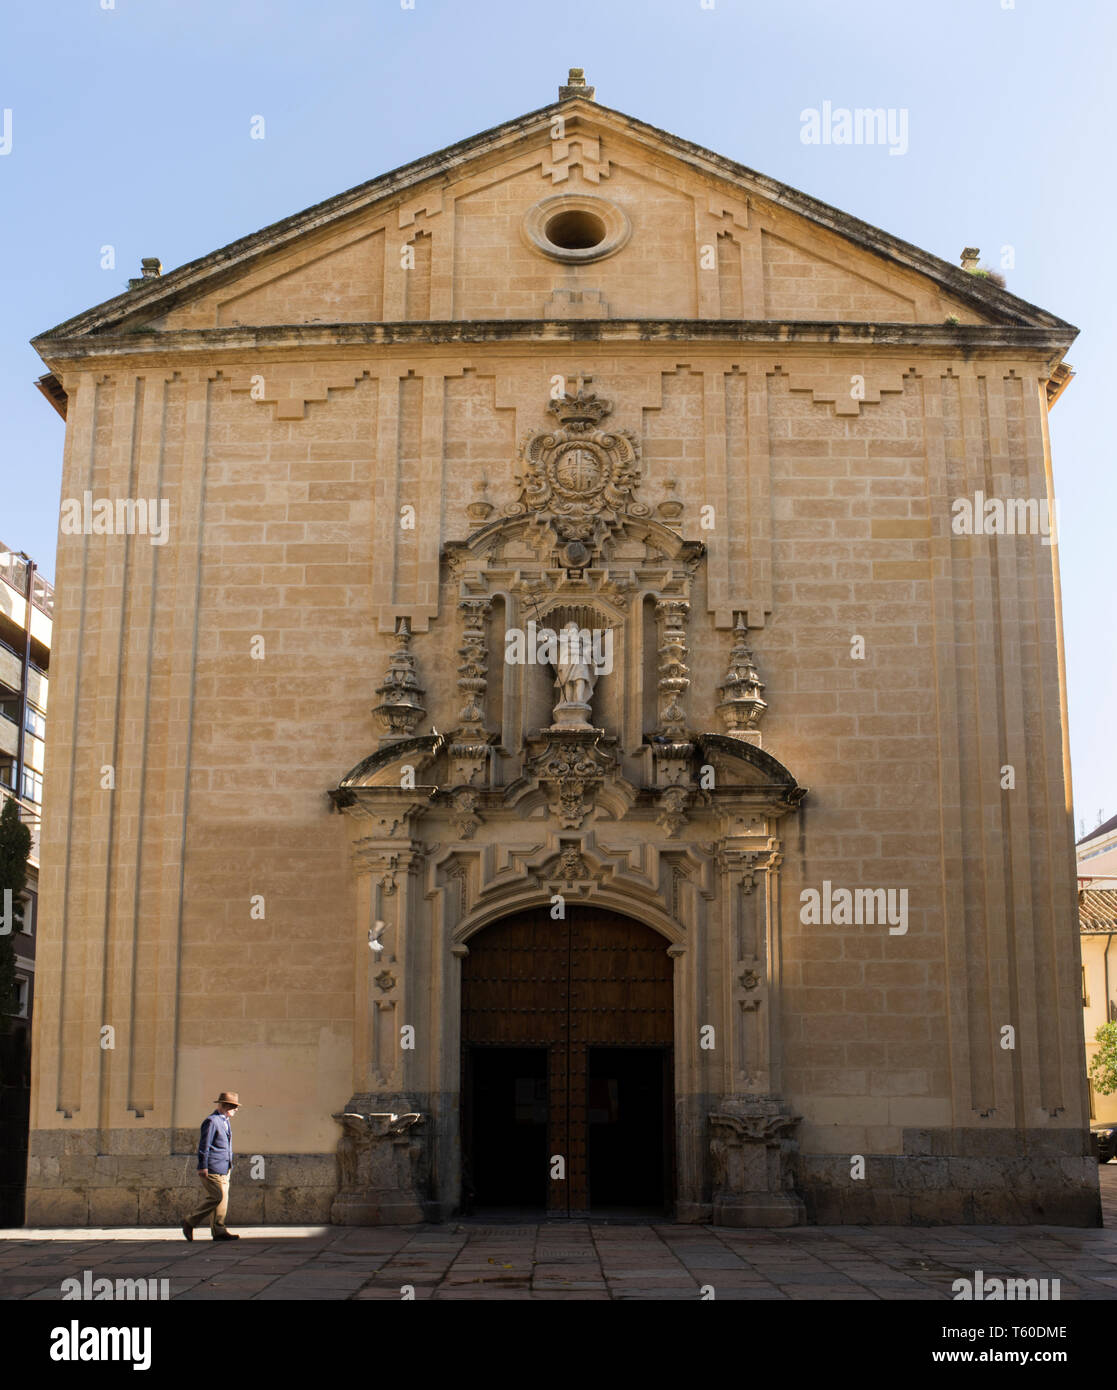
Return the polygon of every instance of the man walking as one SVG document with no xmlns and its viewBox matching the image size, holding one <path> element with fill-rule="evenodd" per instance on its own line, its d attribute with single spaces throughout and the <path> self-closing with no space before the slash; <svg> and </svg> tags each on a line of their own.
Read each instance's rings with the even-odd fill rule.
<svg viewBox="0 0 1117 1390">
<path fill-rule="evenodd" d="M 239 1239 L 238 1235 L 228 1232 L 225 1226 L 230 1176 L 233 1164 L 230 1117 L 239 1107 L 239 1094 L 223 1091 L 215 1104 L 217 1109 L 202 1121 L 198 1151 L 198 1172 L 206 1193 L 205 1204 L 182 1223 L 182 1231 L 187 1241 L 192 1241 L 194 1227 L 204 1222 L 210 1225 L 213 1240 Z"/>
</svg>

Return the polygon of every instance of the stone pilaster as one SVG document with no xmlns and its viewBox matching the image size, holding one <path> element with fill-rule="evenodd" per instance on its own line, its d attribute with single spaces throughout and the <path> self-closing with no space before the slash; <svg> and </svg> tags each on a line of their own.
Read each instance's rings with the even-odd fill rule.
<svg viewBox="0 0 1117 1390">
<path fill-rule="evenodd" d="M 658 733 L 679 738 L 685 733 L 686 717 L 682 701 L 691 683 L 687 655 L 686 622 L 690 607 L 689 602 L 679 599 L 661 599 L 655 605 L 658 633 L 658 676 L 659 708 Z"/>
</svg>

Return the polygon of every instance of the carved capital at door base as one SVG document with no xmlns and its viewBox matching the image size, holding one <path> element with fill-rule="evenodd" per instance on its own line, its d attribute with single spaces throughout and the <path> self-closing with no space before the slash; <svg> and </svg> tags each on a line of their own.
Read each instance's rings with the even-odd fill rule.
<svg viewBox="0 0 1117 1390">
<path fill-rule="evenodd" d="M 777 1096 L 757 1095 L 727 1097 L 709 1117 L 709 1141 L 714 1174 L 713 1224 L 733 1226 L 790 1226 L 806 1223 L 806 1207 L 794 1186 L 794 1163 L 799 1147 L 793 1134 L 800 1121 Z"/>
<path fill-rule="evenodd" d="M 343 1128 L 338 1147 L 339 1190 L 331 1209 L 331 1224 L 344 1225 L 410 1224 L 430 1220 L 430 1118 L 419 1113 L 408 1097 L 364 1094 L 352 1097 L 344 1110 L 332 1116 Z"/>
</svg>

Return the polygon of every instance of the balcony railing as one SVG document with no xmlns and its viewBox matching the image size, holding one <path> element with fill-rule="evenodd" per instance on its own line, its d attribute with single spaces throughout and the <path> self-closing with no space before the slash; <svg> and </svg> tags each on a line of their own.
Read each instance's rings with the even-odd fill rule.
<svg viewBox="0 0 1117 1390">
<path fill-rule="evenodd" d="M 0 579 L 7 583 L 22 597 L 26 598 L 27 586 L 27 562 L 18 554 L 9 550 L 0 541 Z M 53 620 L 54 587 L 43 579 L 40 572 L 36 570 L 33 583 L 32 596 L 33 605 Z"/>
</svg>

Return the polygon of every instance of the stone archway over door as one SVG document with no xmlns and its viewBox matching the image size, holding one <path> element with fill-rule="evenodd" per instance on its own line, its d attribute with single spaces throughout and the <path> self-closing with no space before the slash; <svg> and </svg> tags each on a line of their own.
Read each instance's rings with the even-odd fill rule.
<svg viewBox="0 0 1117 1390">
<path fill-rule="evenodd" d="M 604 910 L 567 906 L 565 920 L 552 920 L 546 906 L 501 920 L 471 938 L 462 971 L 463 1201 L 477 1205 L 544 1206 L 556 1215 L 614 1206 L 668 1207 L 673 1203 L 673 964 L 665 937 L 633 919 Z M 565 1158 L 566 1179 L 551 1178 L 551 1162 L 556 1154 Z"/>
</svg>

